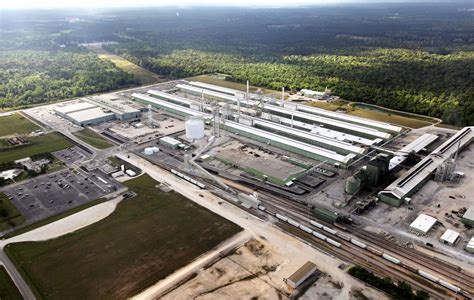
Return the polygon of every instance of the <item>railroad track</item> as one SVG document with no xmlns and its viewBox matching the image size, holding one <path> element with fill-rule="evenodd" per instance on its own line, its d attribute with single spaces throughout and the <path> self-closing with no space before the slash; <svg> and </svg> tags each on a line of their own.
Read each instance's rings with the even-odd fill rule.
<svg viewBox="0 0 474 300">
<path fill-rule="evenodd" d="M 358 264 L 381 275 L 388 275 L 408 282 L 420 289 L 429 290 L 432 296 L 436 296 L 440 299 L 444 299 L 447 294 L 460 299 L 463 299 L 461 295 L 452 292 L 453 288 L 444 288 L 427 280 L 426 276 L 420 277 L 415 268 L 406 268 L 403 263 L 395 264 L 389 262 L 381 257 L 382 251 L 376 255 L 365 251 L 351 243 L 349 238 L 343 239 L 336 235 L 332 236 L 328 239 L 335 243 L 331 246 L 327 243 L 322 247 L 321 241 L 312 235 L 298 229 L 293 234 L 306 241 L 310 240 L 312 245 L 317 241 L 320 249 L 322 248 L 326 251 L 346 261 L 351 262 L 355 261 L 355 256 Z M 310 208 L 301 203 L 281 199 L 272 196 L 265 193 L 261 193 L 261 199 L 264 204 L 273 210 L 273 214 L 283 211 L 302 223 L 308 223 L 311 212 Z M 428 259 L 432 264 L 432 259 L 422 253 L 416 252 L 429 268 L 438 272 L 444 270 L 451 274 L 450 278 L 455 280 L 457 284 L 467 276 L 456 274 L 460 270 L 455 270 L 453 266 L 441 261 L 435 260 L 440 264 L 444 264 L 441 269 L 437 266 L 434 266 L 427 261 Z M 383 249 L 387 248 L 387 243 L 395 245 L 403 249 L 403 253 L 406 253 L 406 258 L 413 262 L 413 255 L 408 256 L 408 251 L 413 252 L 394 243 L 387 241 L 381 237 L 377 237 L 384 240 L 372 241 L 375 237 L 369 233 L 360 230 L 367 236 L 358 235 L 358 237 L 363 238 L 370 241 Z M 467 290 L 464 284 L 462 292 L 468 291 L 472 294 L 471 277 L 467 281 Z M 173 166 L 162 162 L 159 166 L 170 171 Z M 222 190 L 209 180 L 204 180 L 207 184 L 220 190 Z M 320 234 L 326 233 L 313 227 L 312 226 L 311 230 Z M 261 217 L 263 216 L 256 211 L 247 210 L 253 214 Z M 333 247 L 336 243 L 340 245 L 337 247 Z M 345 249 L 341 250 L 341 244 Z M 238 189 L 238 187 L 234 186 L 232 187 Z M 288 230 L 287 224 L 284 224 Z M 227 201 L 231 203 L 234 201 Z M 289 227 L 293 229 L 296 227 Z"/>
<path fill-rule="evenodd" d="M 311 235 L 300 230 L 295 230 L 295 228 L 287 224 L 278 222 L 277 226 L 286 232 L 311 245 L 312 246 L 344 261 L 353 263 L 372 271 L 374 273 L 379 276 L 392 278 L 409 283 L 416 289 L 424 290 L 428 292 L 433 299 L 445 299 L 450 296 L 456 299 L 465 299 L 462 297 L 441 287 L 433 285 L 431 282 L 417 276 L 402 267 L 391 265 L 374 254 L 362 252 L 361 249 L 341 241 L 343 246 L 340 248 L 334 247 Z"/>
<path fill-rule="evenodd" d="M 388 254 L 381 250 L 368 245 L 369 250 L 381 252 L 377 255 L 393 260 L 391 261 L 404 268 L 413 275 L 419 277 L 418 275 L 428 278 L 452 291 L 453 290 L 468 297 L 472 294 L 472 289 L 469 281 L 473 280 L 466 274 L 459 274 L 459 270 L 447 263 L 443 264 L 444 268 L 440 269 L 440 266 L 430 264 L 426 255 L 416 251 L 417 255 L 424 258 L 424 264 L 418 263 L 418 261 L 413 259 L 413 255 L 409 255 L 415 250 L 409 250 L 398 245 L 406 254 L 405 258 L 410 262 L 408 264 Z M 287 203 L 282 203 L 276 199 L 269 199 L 265 197 L 266 204 L 270 209 L 271 213 L 284 212 L 285 215 L 304 224 L 308 224 L 307 212 L 307 208 L 303 208 L 299 207 L 296 212 L 294 211 L 288 210 L 289 206 L 295 206 Z M 332 230 L 328 227 L 324 226 L 329 230 L 333 231 L 333 235 L 329 238 L 345 244 L 349 248 L 354 246 L 346 242 L 351 239 L 349 236 L 342 234 L 338 231 Z M 434 270 L 437 274 L 441 274 L 445 277 L 450 279 L 449 283 L 425 271 L 424 267 L 428 266 L 430 270 Z M 383 240 L 382 243 L 379 239 L 378 243 L 372 243 L 385 250 L 387 247 L 387 243 L 394 243 Z M 414 267 L 413 262 L 417 265 L 423 265 L 421 269 Z M 339 235 L 345 236 L 345 238 L 341 239 L 337 237 Z M 367 236 L 374 236 L 371 234 L 365 232 Z M 445 272 L 448 272 L 450 276 L 446 276 Z M 467 278 L 467 283 L 462 281 Z M 377 238 L 382 239 L 379 235 Z M 362 240 L 365 242 L 366 238 Z M 444 262 L 440 261 L 441 264 Z M 312 229 L 316 231 L 313 227 Z"/>
<path fill-rule="evenodd" d="M 462 286 L 471 293 L 474 293 L 474 275 L 466 273 L 465 271 L 435 257 L 430 257 L 415 250 L 411 250 L 401 246 L 393 242 L 385 240 L 383 237 L 364 231 L 355 231 L 353 234 L 380 247 L 387 248 L 388 244 L 390 251 L 398 256 L 417 262 L 416 263 L 436 272 L 441 273 L 444 277 L 448 278 Z"/>
</svg>

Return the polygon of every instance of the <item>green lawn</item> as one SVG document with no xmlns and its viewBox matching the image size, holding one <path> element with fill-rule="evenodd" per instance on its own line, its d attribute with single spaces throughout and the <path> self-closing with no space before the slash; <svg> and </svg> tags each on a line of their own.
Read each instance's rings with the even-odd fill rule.
<svg viewBox="0 0 474 300">
<path fill-rule="evenodd" d="M 0 265 L 0 299 L 5 300 L 22 300 L 23 298 L 21 294 L 14 283 L 4 267 Z"/>
<path fill-rule="evenodd" d="M 114 146 L 106 140 L 99 134 L 95 132 L 88 128 L 84 129 L 79 131 L 74 132 L 73 135 L 90 145 L 98 149 L 104 149 Z"/>
<path fill-rule="evenodd" d="M 19 212 L 13 204 L 7 197 L 4 193 L 0 193 L 0 231 L 6 230 L 12 226 L 10 225 L 18 225 L 24 222 L 25 220 L 24 216 Z"/>
<path fill-rule="evenodd" d="M 13 113 L 15 114 L 0 117 L 0 136 L 7 136 L 13 134 L 24 134 L 29 133 L 35 130 L 39 129 L 39 127 L 31 122 L 19 113 Z"/>
<path fill-rule="evenodd" d="M 17 147 L 8 150 L 0 151 L 0 164 L 31 156 L 34 155 L 52 152 L 68 148 L 73 146 L 71 142 L 64 137 L 56 133 L 50 133 L 42 136 L 32 137 L 27 137 L 31 144 L 24 146 Z"/>
<path fill-rule="evenodd" d="M 56 299 L 124 299 L 135 295 L 193 260 L 241 230 L 238 226 L 203 208 L 174 192 L 164 193 L 155 187 L 158 183 L 145 174 L 125 183 L 132 191 L 138 192 L 138 196 L 121 202 L 115 212 L 104 220 L 71 234 L 49 241 L 12 244 L 6 247 L 7 253 L 30 284 L 39 298 Z"/>
</svg>

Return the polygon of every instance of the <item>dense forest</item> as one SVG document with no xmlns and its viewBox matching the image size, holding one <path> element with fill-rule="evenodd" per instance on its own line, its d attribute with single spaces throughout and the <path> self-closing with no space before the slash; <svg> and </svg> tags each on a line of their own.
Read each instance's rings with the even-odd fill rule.
<svg viewBox="0 0 474 300">
<path fill-rule="evenodd" d="M 283 9 L 205 8 L 158 8 L 98 11 L 31 11 L 22 13 L 21 18 L 14 12 L 5 13 L 0 38 L 0 58 L 2 66 L 0 81 L 0 97 L 5 105 L 49 100 L 57 97 L 84 94 L 136 83 L 133 79 L 106 62 L 96 61 L 80 47 L 80 43 L 109 42 L 104 48 L 156 73 L 172 78 L 177 78 L 213 72 L 229 73 L 235 81 L 249 80 L 254 84 L 277 89 L 284 87 L 293 91 L 305 88 L 320 90 L 328 87 L 344 99 L 371 103 L 402 110 L 444 118 L 446 122 L 458 125 L 474 124 L 474 36 L 474 13 L 465 2 L 422 3 L 346 5 Z M 31 51 L 38 51 L 31 70 L 18 62 L 30 55 Z M 57 59 L 58 64 L 44 62 L 43 53 L 51 53 L 51 60 Z M 50 90 L 41 81 L 54 83 L 51 87 L 62 87 L 62 92 Z M 77 63 L 65 62 L 73 58 Z"/>
<path fill-rule="evenodd" d="M 136 79 L 115 67 L 112 63 L 101 60 L 94 54 L 79 52 L 65 52 L 30 50 L 0 51 L 0 108 L 22 106 L 96 93 L 133 85 L 138 83 Z"/>
</svg>

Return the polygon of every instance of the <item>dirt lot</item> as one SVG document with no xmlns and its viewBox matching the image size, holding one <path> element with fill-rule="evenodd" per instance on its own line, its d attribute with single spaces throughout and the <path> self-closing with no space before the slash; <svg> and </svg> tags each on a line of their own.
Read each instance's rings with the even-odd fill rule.
<svg viewBox="0 0 474 300">
<path fill-rule="evenodd" d="M 157 182 L 145 175 L 124 183 L 139 196 L 122 201 L 112 215 L 101 221 L 71 234 L 50 241 L 12 244 L 6 248 L 8 254 L 20 269 L 35 291 L 37 296 L 46 297 L 52 299 L 124 299 L 134 295 L 163 278 L 177 269 L 185 265 L 229 237 L 240 231 L 239 227 L 188 200 L 175 192 L 165 193 L 156 188 Z"/>
<path fill-rule="evenodd" d="M 275 250 L 264 241 L 251 240 L 228 256 L 220 260 L 207 268 L 201 269 L 195 277 L 161 298 L 165 300 L 188 299 L 288 299 L 299 292 L 303 294 L 301 299 L 331 299 L 343 296 L 344 283 L 339 282 L 329 274 L 323 273 L 307 290 L 297 291 L 292 290 L 283 282 L 283 278 L 296 271 L 295 265 Z M 357 290 L 371 299 L 385 299 L 381 294 L 368 288 L 356 287 L 350 294 L 355 294 Z"/>
</svg>

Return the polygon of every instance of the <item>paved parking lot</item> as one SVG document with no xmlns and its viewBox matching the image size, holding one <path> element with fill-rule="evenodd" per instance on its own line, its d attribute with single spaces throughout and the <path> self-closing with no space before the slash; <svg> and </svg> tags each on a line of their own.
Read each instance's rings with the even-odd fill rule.
<svg viewBox="0 0 474 300">
<path fill-rule="evenodd" d="M 77 173 L 67 170 L 44 175 L 32 179 L 24 183 L 7 187 L 1 190 L 8 196 L 10 196 L 13 203 L 27 219 L 27 223 L 31 223 L 62 212 L 96 199 L 121 188 L 120 184 L 112 180 L 104 174 L 99 171 L 95 171 L 91 173 Z"/>
<path fill-rule="evenodd" d="M 52 153 L 54 156 L 68 165 L 79 162 L 87 158 L 88 156 L 87 152 L 86 152 L 78 147 L 74 147 L 70 148 L 58 151 Z"/>
</svg>

